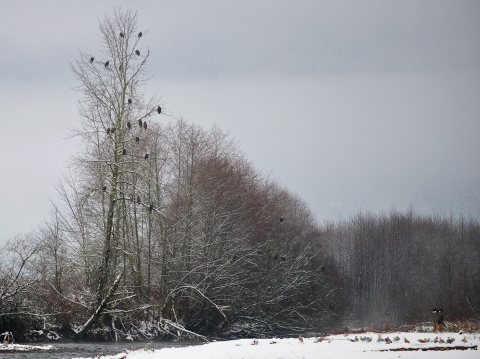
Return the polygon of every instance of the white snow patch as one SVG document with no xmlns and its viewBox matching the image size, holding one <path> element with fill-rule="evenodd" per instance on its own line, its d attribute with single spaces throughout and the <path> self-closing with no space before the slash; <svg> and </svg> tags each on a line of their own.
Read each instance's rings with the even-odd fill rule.
<svg viewBox="0 0 480 359">
<path fill-rule="evenodd" d="M 143 350 L 130 351 L 113 356 L 104 356 L 100 359 L 158 359 L 162 358 L 191 359 L 298 359 L 354 358 L 364 359 L 377 358 L 381 359 L 394 358 L 421 358 L 432 359 L 453 358 L 478 359 L 480 355 L 478 350 L 470 350 L 421 351 L 426 348 L 461 346 L 468 347 L 480 345 L 480 334 L 436 333 L 406 333 L 402 332 L 377 334 L 368 332 L 363 334 L 332 335 L 325 337 L 320 341 L 316 338 L 302 338 L 302 342 L 298 338 L 284 339 L 246 339 L 216 342 L 201 345 L 178 348 L 166 348 L 158 350 Z M 387 351 L 398 348 L 415 349 L 415 351 Z M 446 343 L 448 338 L 456 340 L 451 344 Z M 391 344 L 387 343 L 386 338 L 392 340 Z M 446 342 L 440 343 L 441 338 Z M 406 338 L 410 343 L 405 343 Z"/>
</svg>

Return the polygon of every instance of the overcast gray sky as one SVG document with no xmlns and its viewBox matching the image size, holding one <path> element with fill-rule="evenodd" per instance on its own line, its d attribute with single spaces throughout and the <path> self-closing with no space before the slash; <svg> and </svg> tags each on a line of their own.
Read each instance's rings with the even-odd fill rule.
<svg viewBox="0 0 480 359">
<path fill-rule="evenodd" d="M 75 83 L 68 64 L 78 58 L 79 50 L 95 53 L 99 46 L 97 34 L 98 20 L 118 6 L 138 12 L 139 27 L 147 33 L 142 43 L 151 49 L 150 69 L 156 74 L 148 89 L 160 95 L 171 113 L 207 127 L 217 124 L 237 139 L 248 157 L 256 166 L 305 199 L 318 219 L 335 219 L 359 210 L 388 211 L 392 208 L 403 209 L 411 205 L 422 211 L 480 216 L 480 1 L 199 1 L 20 1 L 0 1 L 0 196 L 0 240 L 36 227 L 49 213 L 49 198 L 55 201 L 54 184 L 58 182 L 68 154 L 77 150 L 75 141 L 65 139 L 68 128 L 77 124 L 77 94 L 70 89 Z"/>
</svg>

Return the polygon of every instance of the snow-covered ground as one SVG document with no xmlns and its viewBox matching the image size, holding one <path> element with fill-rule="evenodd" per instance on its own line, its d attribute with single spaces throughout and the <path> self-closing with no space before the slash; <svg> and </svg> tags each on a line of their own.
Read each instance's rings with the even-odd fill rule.
<svg viewBox="0 0 480 359">
<path fill-rule="evenodd" d="M 332 335 L 325 337 L 322 342 L 315 338 L 289 339 L 246 339 L 209 343 L 204 345 L 179 348 L 166 348 L 158 350 L 145 349 L 122 353 L 112 356 L 100 357 L 104 359 L 161 359 L 166 358 L 187 359 L 260 359 L 282 358 L 286 359 L 361 358 L 382 358 L 425 358 L 429 359 L 456 358 L 476 359 L 480 358 L 480 351 L 471 349 L 463 350 L 445 350 L 454 347 L 472 347 L 480 345 L 480 334 L 438 333 L 385 333 L 380 336 L 375 333 L 369 333 L 342 335 Z M 387 338 L 393 341 L 390 345 L 386 342 Z M 447 339 L 454 339 L 453 343 L 447 343 Z M 446 348 L 442 351 L 432 349 Z M 408 350 L 397 350 L 404 348 Z"/>
<path fill-rule="evenodd" d="M 3 351 L 19 351 L 17 352 L 24 351 L 40 351 L 38 350 L 46 351 L 53 350 L 55 346 L 49 345 L 43 345 L 39 346 L 33 345 L 13 344 L 4 344 L 0 343 L 0 352 Z"/>
</svg>

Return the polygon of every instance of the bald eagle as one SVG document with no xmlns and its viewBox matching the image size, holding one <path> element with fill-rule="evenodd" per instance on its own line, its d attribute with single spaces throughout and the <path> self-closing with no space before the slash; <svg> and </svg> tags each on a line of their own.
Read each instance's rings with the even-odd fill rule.
<svg viewBox="0 0 480 359">
<path fill-rule="evenodd" d="M 127 150 L 125 149 L 123 149 L 122 154 L 125 155 L 127 154 Z"/>
<path fill-rule="evenodd" d="M 139 195 L 137 195 L 137 201 L 139 205 L 141 203 L 141 199 Z"/>
<path fill-rule="evenodd" d="M 109 134 L 110 134 L 110 128 L 107 128 L 107 129 L 106 133 Z"/>
<path fill-rule="evenodd" d="M 124 38 L 124 33 L 122 32 L 120 32 L 120 37 L 123 38 Z"/>
<path fill-rule="evenodd" d="M 132 99 L 129 98 L 128 100 L 128 104 L 131 104 L 132 103 Z"/>
<path fill-rule="evenodd" d="M 128 130 L 129 129 L 131 129 L 131 124 L 129 120 L 127 123 Z"/>
<path fill-rule="evenodd" d="M 152 212 L 153 208 L 153 204 L 150 204 L 149 209 L 150 212 Z"/>
<path fill-rule="evenodd" d="M 139 126 L 142 127 L 143 123 L 141 119 L 139 119 L 138 122 Z"/>
<path fill-rule="evenodd" d="M 102 189 L 104 190 L 102 191 L 104 191 L 108 190 L 107 189 L 106 185 L 105 187 L 104 185 Z"/>
<path fill-rule="evenodd" d="M 157 109 L 158 114 L 161 114 L 161 110 L 162 110 L 160 106 L 158 106 Z"/>
<path fill-rule="evenodd" d="M 143 34 L 141 33 L 143 32 L 139 32 L 138 37 L 139 38 L 141 38 Z"/>
<path fill-rule="evenodd" d="M 280 217 L 279 222 L 282 223 L 283 221 L 283 217 Z"/>
<path fill-rule="evenodd" d="M 145 158 L 146 161 L 149 157 L 149 154 L 147 154 L 149 153 L 145 154 L 144 158 Z"/>
<path fill-rule="evenodd" d="M 147 130 L 147 122 L 145 121 L 143 125 L 144 129 Z"/>
<path fill-rule="evenodd" d="M 115 128 L 111 128 L 111 133 L 113 134 L 115 132 Z"/>
<path fill-rule="evenodd" d="M 105 68 L 107 68 L 109 64 L 109 61 L 106 61 L 105 64 Z"/>
<path fill-rule="evenodd" d="M 90 59 L 90 63 L 93 63 L 94 59 L 94 57 L 91 57 Z"/>
<path fill-rule="evenodd" d="M 141 51 L 137 50 L 135 52 L 137 56 L 140 56 L 140 52 Z"/>
<path fill-rule="evenodd" d="M 138 135 L 135 139 L 135 140 L 138 144 L 139 141 L 139 139 Z"/>
</svg>

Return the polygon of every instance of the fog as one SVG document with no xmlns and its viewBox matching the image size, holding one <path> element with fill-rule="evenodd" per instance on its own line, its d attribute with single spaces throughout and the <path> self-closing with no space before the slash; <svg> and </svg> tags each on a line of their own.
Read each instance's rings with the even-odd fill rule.
<svg viewBox="0 0 480 359">
<path fill-rule="evenodd" d="M 79 50 L 98 55 L 97 22 L 117 6 L 137 12 L 140 29 L 145 32 L 140 51 L 151 50 L 150 68 L 155 75 L 149 84 L 147 91 L 161 95 L 169 113 L 207 127 L 217 124 L 238 140 L 245 154 L 259 170 L 273 178 L 307 201 L 318 220 L 343 218 L 357 211 L 386 211 L 412 206 L 422 212 L 480 217 L 480 37 L 480 3 L 473 1 L 388 1 L 343 2 L 273 1 L 228 3 L 209 1 L 163 1 L 159 2 L 95 1 L 69 2 L 39 1 L 16 1 L 2 4 L 0 16 L 0 45 L 4 52 L 0 60 L 0 192 L 0 240 L 36 227 L 49 213 L 50 199 L 55 200 L 55 185 L 60 180 L 68 155 L 76 152 L 78 142 L 66 139 L 69 128 L 76 126 L 78 93 L 70 89 L 76 85 L 68 64 L 78 58 Z"/>
</svg>

